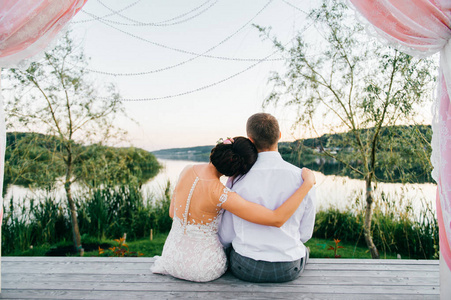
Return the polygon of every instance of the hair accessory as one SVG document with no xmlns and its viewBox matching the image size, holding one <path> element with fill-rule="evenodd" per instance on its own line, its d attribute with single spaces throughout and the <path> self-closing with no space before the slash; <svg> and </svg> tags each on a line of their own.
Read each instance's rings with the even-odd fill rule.
<svg viewBox="0 0 451 300">
<path fill-rule="evenodd" d="M 224 142 L 223 140 L 223 144 L 232 144 L 234 142 L 233 138 L 227 138 Z"/>
<path fill-rule="evenodd" d="M 222 138 L 220 138 L 217 142 L 217 144 L 222 144 L 220 143 L 227 144 L 232 144 L 234 141 L 234 139 L 229 137 L 225 140 Z"/>
</svg>

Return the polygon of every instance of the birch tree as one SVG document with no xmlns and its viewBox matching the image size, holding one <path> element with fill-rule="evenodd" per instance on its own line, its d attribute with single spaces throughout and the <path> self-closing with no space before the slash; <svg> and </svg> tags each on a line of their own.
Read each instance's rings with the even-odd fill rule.
<svg viewBox="0 0 451 300">
<path fill-rule="evenodd" d="M 113 85 L 98 84 L 82 69 L 88 61 L 82 50 L 78 48 L 68 33 L 59 40 L 55 48 L 47 52 L 41 61 L 31 64 L 27 70 L 13 69 L 8 70 L 8 79 L 14 93 L 13 99 L 7 103 L 6 112 L 9 126 L 50 135 L 58 140 L 58 148 L 53 152 L 54 158 L 63 165 L 64 171 L 63 179 L 65 194 L 71 218 L 74 244 L 78 251 L 82 250 L 81 239 L 77 219 L 76 206 L 74 202 L 72 189 L 73 183 L 79 180 L 74 171 L 75 166 L 86 148 L 78 144 L 103 143 L 119 136 L 124 132 L 115 126 L 115 119 L 124 113 L 124 109 L 119 99 L 119 94 Z"/>
<path fill-rule="evenodd" d="M 377 153 L 381 146 L 387 149 L 389 145 L 381 145 L 381 131 L 393 125 L 412 124 L 419 109 L 431 99 L 434 69 L 431 60 L 417 59 L 388 47 L 368 38 L 363 26 L 356 21 L 354 12 L 350 11 L 343 2 L 325 0 L 320 7 L 311 11 L 308 18 L 316 28 L 314 35 L 310 29 L 298 35 L 291 46 L 285 46 L 265 28 L 258 27 L 264 37 L 271 39 L 284 56 L 286 63 L 286 71 L 272 73 L 270 79 L 273 90 L 265 100 L 264 105 L 277 105 L 281 104 L 296 108 L 298 112 L 296 124 L 318 133 L 318 128 L 329 133 L 349 132 L 334 151 L 324 145 L 320 145 L 325 154 L 339 161 L 365 181 L 365 193 L 366 203 L 364 227 L 364 237 L 372 257 L 379 258 L 379 252 L 373 241 L 371 231 L 374 196 L 374 185 L 379 179 L 374 175 L 379 165 Z M 313 34 L 320 42 L 314 45 L 310 41 Z"/>
</svg>

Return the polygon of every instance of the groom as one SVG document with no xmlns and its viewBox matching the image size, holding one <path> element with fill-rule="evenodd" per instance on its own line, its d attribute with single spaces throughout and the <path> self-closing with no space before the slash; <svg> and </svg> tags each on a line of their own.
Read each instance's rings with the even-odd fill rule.
<svg viewBox="0 0 451 300">
<path fill-rule="evenodd" d="M 260 225 L 248 222 L 226 211 L 223 216 L 219 229 L 219 238 L 225 247 L 232 246 L 230 253 L 229 267 L 232 273 L 238 278 L 246 281 L 257 282 L 284 282 L 293 280 L 299 277 L 305 266 L 308 256 L 308 249 L 303 245 L 312 235 L 315 220 L 314 189 L 308 194 L 292 217 L 280 228 Z M 279 207 L 300 186 L 302 182 L 300 169 L 284 161 L 278 151 L 278 142 L 281 137 L 278 121 L 271 115 L 264 113 L 258 113 L 253 115 L 248 119 L 246 127 L 248 137 L 255 145 L 258 151 L 258 159 L 249 172 L 240 180 L 235 183 L 231 189 L 247 200 L 260 204 L 271 209 Z"/>
</svg>

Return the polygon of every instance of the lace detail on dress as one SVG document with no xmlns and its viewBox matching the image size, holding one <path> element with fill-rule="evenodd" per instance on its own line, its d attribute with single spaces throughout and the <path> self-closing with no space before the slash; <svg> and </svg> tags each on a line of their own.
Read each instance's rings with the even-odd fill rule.
<svg viewBox="0 0 451 300">
<path fill-rule="evenodd" d="M 185 211 L 183 215 L 183 223 L 185 227 L 187 224 L 188 219 L 188 215 L 191 199 L 195 188 L 199 180 L 199 176 L 198 178 L 197 176 L 192 186 L 188 196 L 187 201 L 185 208 Z"/>
<path fill-rule="evenodd" d="M 224 186 L 223 193 L 220 197 L 219 199 L 219 203 L 216 205 L 219 207 L 221 207 L 226 201 L 228 197 L 228 192 L 232 191 L 229 188 L 225 187 Z"/>
<path fill-rule="evenodd" d="M 151 270 L 154 273 L 164 274 L 191 281 L 202 282 L 210 281 L 218 278 L 225 273 L 227 266 L 227 260 L 222 245 L 219 240 L 217 234 L 219 223 L 219 215 L 223 212 L 218 210 L 216 217 L 209 219 L 210 223 L 195 223 L 188 220 L 191 200 L 197 185 L 200 179 L 196 177 L 187 198 L 185 210 L 183 214 L 183 221 L 175 214 L 173 220 L 172 227 L 164 246 L 162 256 L 157 258 Z M 220 196 L 220 204 L 224 203 L 227 199 L 228 189 L 224 189 L 224 193 Z"/>
</svg>

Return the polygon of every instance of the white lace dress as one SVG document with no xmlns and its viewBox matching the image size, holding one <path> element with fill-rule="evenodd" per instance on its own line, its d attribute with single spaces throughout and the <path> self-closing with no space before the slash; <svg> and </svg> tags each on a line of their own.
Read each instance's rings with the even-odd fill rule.
<svg viewBox="0 0 451 300">
<path fill-rule="evenodd" d="M 196 175 L 190 190 L 186 201 L 179 202 L 181 193 L 176 186 L 174 199 L 176 210 L 173 220 L 172 227 L 164 246 L 162 256 L 157 258 L 151 269 L 152 272 L 167 275 L 171 275 L 178 278 L 191 281 L 202 282 L 210 281 L 218 278 L 225 273 L 227 266 L 227 260 L 222 245 L 219 240 L 217 234 L 219 222 L 219 218 L 223 211 L 220 206 L 226 201 L 229 190 L 222 185 L 218 187 L 217 183 L 202 180 Z M 205 199 L 205 197 L 210 198 L 217 198 L 210 201 L 211 199 L 196 201 L 198 199 Z M 196 186 L 204 186 L 197 191 Z M 207 202 L 208 206 L 202 206 Z M 191 206 L 194 201 L 194 207 Z M 218 188 L 222 189 L 218 192 Z M 195 174 L 194 169 L 192 173 Z"/>
</svg>

